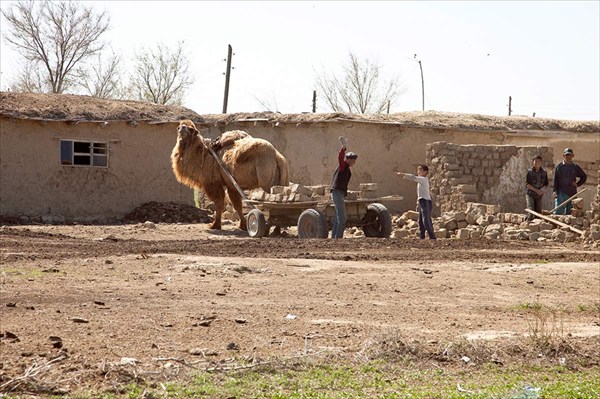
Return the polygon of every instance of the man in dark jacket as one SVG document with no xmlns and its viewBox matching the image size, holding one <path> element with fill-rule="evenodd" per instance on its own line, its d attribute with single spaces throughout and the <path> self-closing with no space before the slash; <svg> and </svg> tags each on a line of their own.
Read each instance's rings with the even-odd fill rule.
<svg viewBox="0 0 600 399">
<path fill-rule="evenodd" d="M 347 139 L 340 135 L 339 140 L 342 146 L 338 154 L 338 165 L 333 176 L 331 188 L 331 193 L 333 202 L 335 209 L 335 215 L 332 224 L 332 238 L 342 238 L 345 229 L 346 219 L 345 198 L 347 194 L 347 189 L 351 174 L 350 168 L 355 164 L 358 155 L 352 152 L 346 152 Z"/>
<path fill-rule="evenodd" d="M 566 148 L 563 153 L 564 160 L 556 166 L 554 175 L 553 192 L 553 196 L 555 199 L 555 206 L 561 204 L 571 197 L 577 194 L 577 188 L 584 184 L 587 178 L 586 174 L 582 169 L 582 168 L 573 162 L 574 153 L 572 149 Z M 555 214 L 560 215 L 571 214 L 572 202 L 570 201 L 564 205 L 557 209 L 556 208 Z"/>
<path fill-rule="evenodd" d="M 533 166 L 527 171 L 526 180 L 526 202 L 527 208 L 538 213 L 542 213 L 542 199 L 545 191 L 549 184 L 549 180 L 546 171 L 541 167 L 542 163 L 542 157 L 539 154 L 532 159 Z M 527 213 L 526 221 L 530 221 L 534 219 L 533 214 Z"/>
</svg>

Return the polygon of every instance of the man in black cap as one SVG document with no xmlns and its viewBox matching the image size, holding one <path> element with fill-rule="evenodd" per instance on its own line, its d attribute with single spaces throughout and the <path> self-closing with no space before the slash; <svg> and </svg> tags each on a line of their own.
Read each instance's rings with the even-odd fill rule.
<svg viewBox="0 0 600 399">
<path fill-rule="evenodd" d="M 555 198 L 555 206 L 561 204 L 571 197 L 577 194 L 577 188 L 584 184 L 587 178 L 586 174 L 581 167 L 574 163 L 573 160 L 574 154 L 572 148 L 566 148 L 563 152 L 563 156 L 564 160 L 556 166 L 553 184 L 553 198 Z M 555 214 L 560 215 L 571 214 L 572 202 L 570 201 L 566 203 L 566 204 L 555 210 Z"/>
<path fill-rule="evenodd" d="M 330 189 L 335 210 L 335 215 L 332 224 L 332 238 L 343 238 L 343 234 L 345 229 L 346 219 L 345 198 L 347 194 L 347 189 L 351 174 L 350 168 L 355 164 L 358 155 L 352 152 L 346 152 L 347 139 L 340 135 L 339 140 L 342 146 L 338 154 L 338 165 L 333 175 L 332 184 Z"/>
</svg>

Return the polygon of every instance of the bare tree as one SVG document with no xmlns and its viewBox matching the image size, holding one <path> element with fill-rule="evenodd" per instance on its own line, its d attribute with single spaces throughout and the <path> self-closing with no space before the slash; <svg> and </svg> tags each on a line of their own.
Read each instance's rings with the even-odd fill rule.
<svg viewBox="0 0 600 399">
<path fill-rule="evenodd" d="M 20 87 L 55 93 L 62 93 L 75 83 L 75 68 L 87 58 L 100 52 L 105 45 L 98 39 L 109 27 L 109 18 L 105 11 L 96 15 L 93 10 L 75 1 L 54 2 L 49 0 L 35 1 L 20 1 L 2 13 L 8 24 L 7 42 L 15 48 L 26 60 L 27 65 L 17 83 L 37 81 L 40 87 L 33 85 Z"/>
<path fill-rule="evenodd" d="M 144 50 L 136 57 L 133 75 L 131 76 L 130 91 L 132 96 L 137 99 L 159 104 L 181 105 L 185 91 L 194 83 L 190 71 L 190 63 L 184 51 L 183 42 L 179 42 L 177 48 L 171 51 L 160 43 L 154 50 Z"/>
<path fill-rule="evenodd" d="M 318 76 L 316 84 L 319 90 L 319 95 L 334 112 L 345 112 L 361 114 L 370 113 L 382 113 L 392 105 L 398 97 L 407 90 L 396 79 L 392 79 L 387 82 L 381 82 L 381 66 L 366 59 L 360 60 L 350 51 L 349 56 L 349 62 L 343 66 L 343 72 L 339 78 L 335 75 L 324 73 Z"/>
<path fill-rule="evenodd" d="M 32 62 L 26 62 L 21 71 L 14 81 L 11 84 L 11 90 L 15 92 L 43 92 L 47 81 L 45 76 L 42 76 L 41 70 L 38 65 Z"/>
<path fill-rule="evenodd" d="M 277 99 L 273 94 L 270 98 L 260 98 L 256 96 L 255 95 L 255 99 L 263 109 L 264 111 L 273 112 L 279 112 L 279 108 L 278 104 Z"/>
<path fill-rule="evenodd" d="M 113 53 L 105 62 L 99 54 L 96 65 L 91 65 L 88 69 L 83 69 L 78 72 L 79 77 L 78 80 L 80 86 L 90 95 L 95 97 L 109 99 L 109 98 L 118 99 L 124 96 L 124 87 L 120 82 L 122 74 L 120 68 L 121 58 Z"/>
</svg>

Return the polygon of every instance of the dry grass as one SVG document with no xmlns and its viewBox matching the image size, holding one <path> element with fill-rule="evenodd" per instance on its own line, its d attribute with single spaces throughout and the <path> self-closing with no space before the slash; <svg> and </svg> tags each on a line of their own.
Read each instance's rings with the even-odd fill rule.
<svg viewBox="0 0 600 399">
<path fill-rule="evenodd" d="M 561 314 L 555 311 L 537 310 L 531 312 L 528 318 L 528 332 L 521 337 L 514 339 L 476 340 L 461 338 L 446 342 L 423 342 L 404 337 L 398 330 L 390 329 L 375 334 L 365 342 L 356 357 L 360 361 L 369 361 L 381 359 L 391 361 L 432 362 L 462 364 L 479 364 L 492 363 L 498 365 L 520 364 L 524 362 L 560 364 L 575 367 L 590 367 L 600 365 L 600 349 L 598 345 L 598 337 L 578 338 L 572 337 L 564 331 Z"/>
</svg>

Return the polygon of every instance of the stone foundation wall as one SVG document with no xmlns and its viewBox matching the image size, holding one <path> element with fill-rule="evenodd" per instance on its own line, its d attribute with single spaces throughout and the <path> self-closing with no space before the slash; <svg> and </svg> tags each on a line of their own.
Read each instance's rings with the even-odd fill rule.
<svg viewBox="0 0 600 399">
<path fill-rule="evenodd" d="M 525 206 L 525 182 L 526 172 L 531 166 L 533 156 L 541 155 L 543 159 L 543 167 L 548 173 L 551 185 L 554 166 L 553 159 L 553 148 L 545 146 L 531 146 L 521 147 L 509 145 L 462 145 L 443 142 L 437 142 L 426 145 L 426 162 L 430 170 L 430 190 L 434 198 L 435 214 L 453 211 L 465 211 L 468 202 L 492 204 L 499 205 L 502 212 L 523 213 Z M 551 189 L 549 189 L 544 197 L 544 209 L 551 209 Z"/>
</svg>

